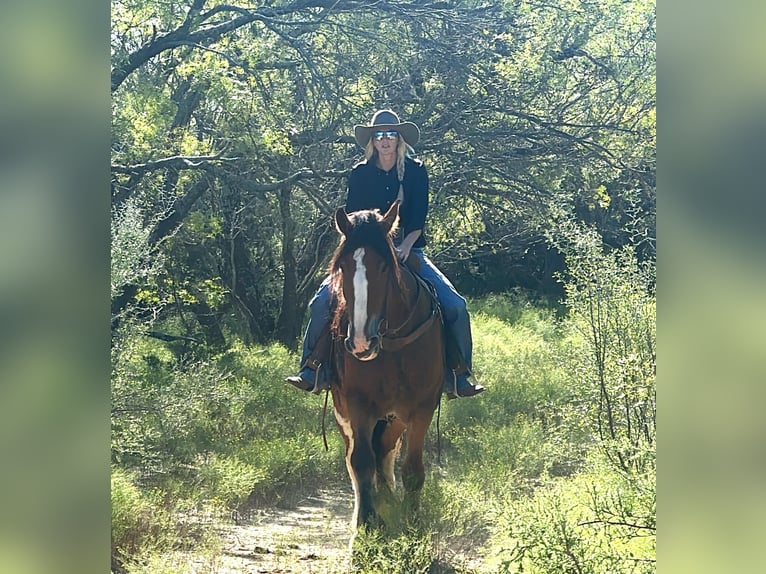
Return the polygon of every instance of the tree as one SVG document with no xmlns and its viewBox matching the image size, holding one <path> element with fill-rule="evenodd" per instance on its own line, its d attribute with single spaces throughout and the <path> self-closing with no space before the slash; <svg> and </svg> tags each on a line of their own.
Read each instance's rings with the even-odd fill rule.
<svg viewBox="0 0 766 574">
<path fill-rule="evenodd" d="M 147 248 L 171 257 L 156 277 L 143 277 L 113 298 L 113 314 L 122 315 L 147 289 L 166 304 L 158 317 L 170 320 L 188 311 L 197 321 L 174 322 L 174 329 L 219 343 L 231 333 L 257 343 L 276 338 L 292 347 L 301 332 L 301 320 L 336 240 L 330 221 L 332 210 L 344 202 L 345 175 L 360 155 L 350 128 L 369 117 L 375 108 L 389 106 L 421 126 L 423 136 L 417 150 L 430 169 L 433 202 L 428 227 L 432 257 L 468 295 L 520 285 L 555 296 L 553 277 L 564 261 L 547 237 L 566 213 L 597 225 L 605 240 L 615 245 L 638 244 L 645 258 L 654 257 L 654 3 L 612 1 L 591 4 L 454 1 L 390 2 L 304 0 L 221 4 L 196 0 L 185 5 L 114 1 L 112 39 L 113 140 L 112 197 L 116 218 L 132 201 L 151 228 Z"/>
</svg>

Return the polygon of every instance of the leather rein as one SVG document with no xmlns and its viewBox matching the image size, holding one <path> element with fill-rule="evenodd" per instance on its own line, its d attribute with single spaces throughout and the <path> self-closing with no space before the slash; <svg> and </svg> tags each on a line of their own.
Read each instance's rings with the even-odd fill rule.
<svg viewBox="0 0 766 574">
<path fill-rule="evenodd" d="M 437 304 L 435 295 L 424 279 L 408 268 L 406 270 L 411 274 L 415 281 L 417 292 L 415 300 L 410 314 L 401 325 L 394 329 L 387 329 L 387 320 L 383 321 L 378 331 L 378 335 L 380 340 L 381 349 L 388 351 L 398 351 L 416 340 L 429 330 L 440 317 L 439 305 Z M 406 335 L 399 335 L 399 333 L 404 327 L 410 323 L 418 309 L 420 300 L 423 295 L 429 297 L 431 308 L 431 312 L 427 318 L 410 332 Z M 386 328 L 383 327 L 385 323 Z"/>
</svg>

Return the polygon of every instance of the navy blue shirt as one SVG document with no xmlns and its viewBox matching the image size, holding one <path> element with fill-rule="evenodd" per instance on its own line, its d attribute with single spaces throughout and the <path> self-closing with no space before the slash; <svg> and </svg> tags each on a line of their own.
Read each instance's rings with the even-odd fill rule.
<svg viewBox="0 0 766 574">
<path fill-rule="evenodd" d="M 386 172 L 375 165 L 374 159 L 362 161 L 353 167 L 349 176 L 347 200 L 345 208 L 347 213 L 365 209 L 376 209 L 383 213 L 387 211 L 396 199 L 399 191 L 399 184 L 396 166 Z M 427 170 L 421 161 L 406 157 L 403 184 L 404 199 L 400 207 L 400 220 L 396 240 L 397 244 L 412 231 L 420 229 L 421 235 L 412 246 L 417 249 L 426 246 L 425 227 L 429 197 L 429 184 Z"/>
</svg>

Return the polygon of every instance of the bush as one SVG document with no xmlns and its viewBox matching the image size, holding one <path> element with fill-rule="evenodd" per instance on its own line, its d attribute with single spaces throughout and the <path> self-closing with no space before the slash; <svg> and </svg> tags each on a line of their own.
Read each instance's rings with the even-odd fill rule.
<svg viewBox="0 0 766 574">
<path fill-rule="evenodd" d="M 426 574 L 435 560 L 431 534 L 412 530 L 402 533 L 397 536 L 388 536 L 377 530 L 369 530 L 363 529 L 355 536 L 352 559 L 354 571 L 366 574 Z"/>
<path fill-rule="evenodd" d="M 151 509 L 138 487 L 134 484 L 127 473 L 119 469 L 113 469 L 111 479 L 111 537 L 112 553 L 121 556 L 125 556 L 136 553 L 141 547 L 147 535 L 148 525 L 151 519 Z"/>
<path fill-rule="evenodd" d="M 551 574 L 563 572 L 580 572 L 622 574 L 650 574 L 655 572 L 655 493 L 653 473 L 630 475 L 616 472 L 610 464 L 600 461 L 593 464 L 588 471 L 567 480 L 557 479 L 537 491 L 534 496 L 506 501 L 493 533 L 494 558 L 499 572 L 527 572 L 531 574 Z"/>
<path fill-rule="evenodd" d="M 234 456 L 218 456 L 213 454 L 199 466 L 197 479 L 200 484 L 200 496 L 202 500 L 211 502 L 215 505 L 225 508 L 237 508 L 249 497 L 268 476 L 264 470 L 247 463 Z"/>
<path fill-rule="evenodd" d="M 642 472 L 640 452 L 647 448 L 654 448 L 656 429 L 656 302 L 653 294 L 654 284 L 654 268 L 638 263 L 632 248 L 609 251 L 604 249 L 600 237 L 594 230 L 568 229 L 569 243 L 565 249 L 569 273 L 565 285 L 572 328 L 579 332 L 583 343 L 572 355 L 572 368 L 587 391 L 587 415 L 604 451 L 614 464 L 624 471 L 636 470 Z"/>
<path fill-rule="evenodd" d="M 206 559 L 214 560 L 221 552 L 219 536 L 208 520 L 200 520 L 201 516 L 211 517 L 215 509 L 201 507 L 199 501 L 179 498 L 173 490 L 173 484 L 165 491 L 140 490 L 133 476 L 118 468 L 113 468 L 111 484 L 112 534 L 112 561 L 121 564 L 125 570 L 133 574 L 174 574 L 188 571 L 188 559 L 179 560 L 175 554 L 194 549 L 195 555 L 207 554 Z M 182 490 L 191 490 L 186 484 Z"/>
<path fill-rule="evenodd" d="M 121 469 L 113 468 L 111 479 L 111 535 L 112 555 L 120 560 L 127 559 L 160 550 L 171 546 L 175 537 L 172 525 L 171 515 L 155 497 L 139 489 L 131 475 Z"/>
<path fill-rule="evenodd" d="M 345 485 L 348 481 L 344 460 L 345 451 L 342 440 L 333 429 L 328 429 L 328 441 L 329 451 L 325 451 L 320 436 L 303 435 L 275 440 L 260 439 L 253 441 L 241 450 L 240 458 L 259 472 L 262 479 L 255 484 L 249 498 L 249 503 L 272 502 L 309 490 L 313 490 L 330 483 L 340 483 Z"/>
</svg>

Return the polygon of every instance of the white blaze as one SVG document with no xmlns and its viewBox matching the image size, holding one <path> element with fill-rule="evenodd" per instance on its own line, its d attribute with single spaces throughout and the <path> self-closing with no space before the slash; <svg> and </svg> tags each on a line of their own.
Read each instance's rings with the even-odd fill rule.
<svg viewBox="0 0 766 574">
<path fill-rule="evenodd" d="M 364 330 L 367 320 L 367 303 L 368 283 L 366 275 L 366 269 L 363 260 L 365 253 L 364 248 L 357 248 L 353 254 L 353 258 L 356 264 L 353 280 L 354 292 L 354 303 L 352 324 L 354 329 L 354 349 L 358 352 L 363 352 L 367 347 L 367 343 Z"/>
</svg>

